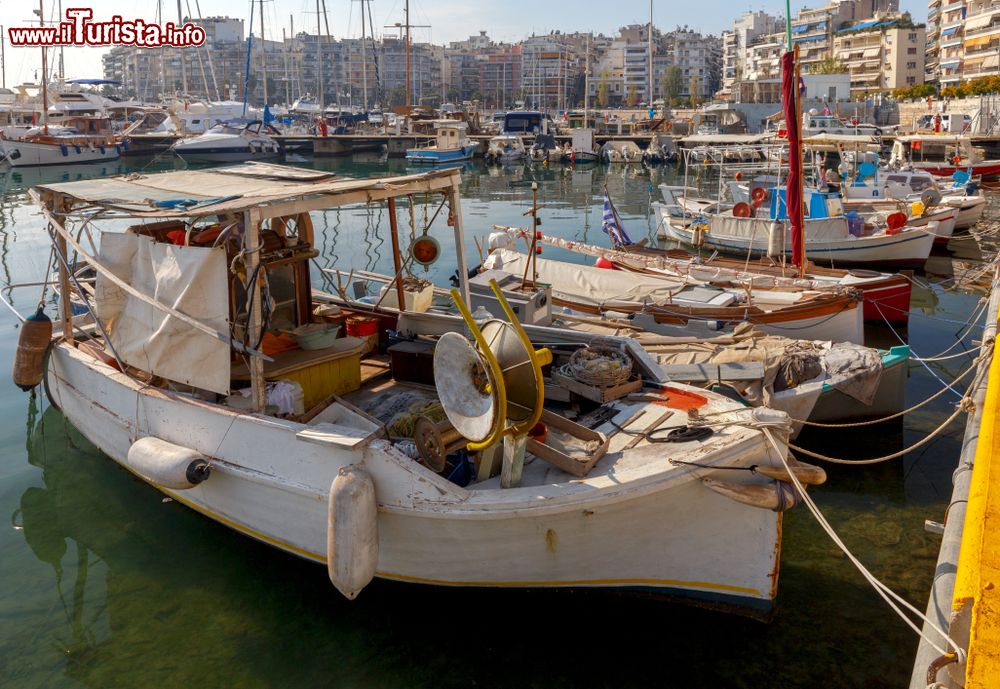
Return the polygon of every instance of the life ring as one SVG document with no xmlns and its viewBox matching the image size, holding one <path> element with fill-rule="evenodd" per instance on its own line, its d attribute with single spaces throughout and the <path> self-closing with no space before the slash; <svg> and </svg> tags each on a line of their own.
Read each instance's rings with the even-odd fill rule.
<svg viewBox="0 0 1000 689">
<path fill-rule="evenodd" d="M 753 214 L 753 210 L 750 205 L 744 202 L 738 202 L 733 209 L 733 216 L 739 218 L 749 218 Z"/>
</svg>

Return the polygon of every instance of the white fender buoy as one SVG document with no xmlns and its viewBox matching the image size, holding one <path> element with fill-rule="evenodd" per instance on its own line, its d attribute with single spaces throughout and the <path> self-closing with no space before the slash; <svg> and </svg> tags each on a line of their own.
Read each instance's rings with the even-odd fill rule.
<svg viewBox="0 0 1000 689">
<path fill-rule="evenodd" d="M 127 457 L 127 465 L 147 480 L 162 487 L 177 489 L 190 489 L 209 478 L 210 468 L 206 457 L 192 449 L 174 444 L 155 437 L 143 437 L 130 446 Z"/>
<path fill-rule="evenodd" d="M 352 465 L 340 469 L 330 488 L 327 536 L 327 560 L 329 577 L 334 586 L 348 599 L 353 600 L 374 577 L 378 562 L 377 507 L 374 484 L 370 474 L 360 467 Z"/>
<path fill-rule="evenodd" d="M 782 512 L 796 505 L 799 501 L 798 493 L 794 486 L 780 481 L 775 481 L 765 484 L 744 484 L 707 478 L 703 478 L 702 483 L 711 490 L 732 500 L 754 507 Z"/>
</svg>

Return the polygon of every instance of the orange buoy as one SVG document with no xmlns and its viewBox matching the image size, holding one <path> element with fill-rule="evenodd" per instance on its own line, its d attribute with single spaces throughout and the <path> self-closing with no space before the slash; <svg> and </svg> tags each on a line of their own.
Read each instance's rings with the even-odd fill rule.
<svg viewBox="0 0 1000 689">
<path fill-rule="evenodd" d="M 595 267 L 606 269 L 614 269 L 615 267 L 613 262 L 603 256 L 599 256 L 595 262 Z"/>
<path fill-rule="evenodd" d="M 733 215 L 738 218 L 748 218 L 752 216 L 753 210 L 750 205 L 744 202 L 738 202 L 733 209 Z"/>
<path fill-rule="evenodd" d="M 45 353 L 52 338 L 53 324 L 40 305 L 37 311 L 23 322 L 16 350 L 12 375 L 14 383 L 23 391 L 30 391 L 41 382 L 43 374 Z"/>
</svg>

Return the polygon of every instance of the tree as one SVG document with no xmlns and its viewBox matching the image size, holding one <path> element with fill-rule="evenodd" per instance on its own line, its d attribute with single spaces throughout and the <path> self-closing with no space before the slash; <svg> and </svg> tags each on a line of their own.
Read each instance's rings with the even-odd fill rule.
<svg viewBox="0 0 1000 689">
<path fill-rule="evenodd" d="M 628 90 L 626 98 L 626 102 L 629 107 L 634 106 L 637 101 L 637 92 L 635 86 L 631 85 Z"/>
<path fill-rule="evenodd" d="M 695 108 L 700 100 L 700 79 L 695 75 L 691 75 L 689 82 L 689 90 L 691 106 Z"/>
<path fill-rule="evenodd" d="M 850 71 L 844 63 L 829 55 L 810 69 L 810 74 L 817 74 L 828 75 L 849 73 Z"/>
<path fill-rule="evenodd" d="M 679 66 L 675 65 L 671 65 L 665 71 L 662 80 L 662 91 L 666 103 L 672 104 L 680 95 L 683 87 L 682 72 Z"/>
<path fill-rule="evenodd" d="M 397 107 L 406 105 L 405 101 L 406 99 L 406 88 L 402 85 L 397 85 L 389 91 L 387 99 L 390 106 Z"/>
<path fill-rule="evenodd" d="M 608 103 L 608 84 L 607 79 L 609 75 L 606 71 L 601 71 L 597 92 L 597 105 L 600 107 L 606 107 Z"/>
</svg>

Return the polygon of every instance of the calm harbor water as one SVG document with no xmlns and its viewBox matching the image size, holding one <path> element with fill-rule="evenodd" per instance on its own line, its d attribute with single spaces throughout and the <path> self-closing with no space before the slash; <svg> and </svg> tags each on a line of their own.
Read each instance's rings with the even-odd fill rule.
<svg viewBox="0 0 1000 689">
<path fill-rule="evenodd" d="M 331 586 L 322 567 L 288 556 L 229 531 L 170 501 L 110 462 L 46 404 L 0 382 L 0 688 L 57 687 L 629 687 L 900 687 L 907 683 L 917 639 L 884 605 L 803 508 L 786 514 L 777 614 L 769 625 L 697 609 L 597 593 L 448 590 L 375 581 L 355 602 L 345 601 Z M 901 460 L 871 467 L 828 467 L 829 481 L 814 491 L 816 501 L 843 538 L 876 575 L 923 610 L 940 539 L 923 531 L 924 519 L 941 519 L 961 441 L 962 425 L 956 422 L 939 438 Z M 605 245 L 600 225 L 603 188 L 606 184 L 633 239 L 651 235 L 656 225 L 648 210 L 659 183 L 677 179 L 674 169 L 483 168 L 477 164 L 463 170 L 463 214 L 468 234 L 484 238 L 493 223 L 521 225 L 537 180 L 545 232 Z M 138 159 L 98 169 L 0 171 L 0 285 L 40 280 L 44 276 L 49 244 L 25 191 L 33 184 L 107 174 L 180 168 L 181 162 Z M 982 260 L 973 241 L 955 241 L 917 274 L 908 339 L 916 352 L 929 357 L 953 344 L 982 295 L 955 286 L 954 279 Z M 314 219 L 324 267 L 392 271 L 386 212 L 378 209 L 343 209 Z M 887 454 L 924 437 L 949 414 L 958 396 L 945 395 L 902 420 L 851 433 L 804 433 L 801 443 L 827 455 L 862 458 Z M 928 365 L 911 362 L 906 396 L 909 405 L 930 395 L 970 362 L 963 358 Z M 360 158 L 288 161 L 357 177 L 407 170 L 402 161 Z M 0 308 L 0 380 L 8 381 L 18 331 L 13 314 Z M 39 301 L 39 287 L 3 291 L 23 314 Z M 448 253 L 428 277 L 443 286 L 454 264 Z M 412 213 L 418 230 L 435 209 L 416 203 Z M 896 335 L 888 328 L 877 331 L 874 345 L 896 344 Z M 400 230 L 409 233 L 409 210 L 400 210 Z M 548 258 L 582 260 L 565 252 L 546 250 Z M 962 345 L 971 350 L 979 328 L 972 328 Z M 478 263 L 474 242 L 468 239 L 470 264 Z M 446 248 L 450 243 L 439 220 L 436 232 Z"/>
</svg>

